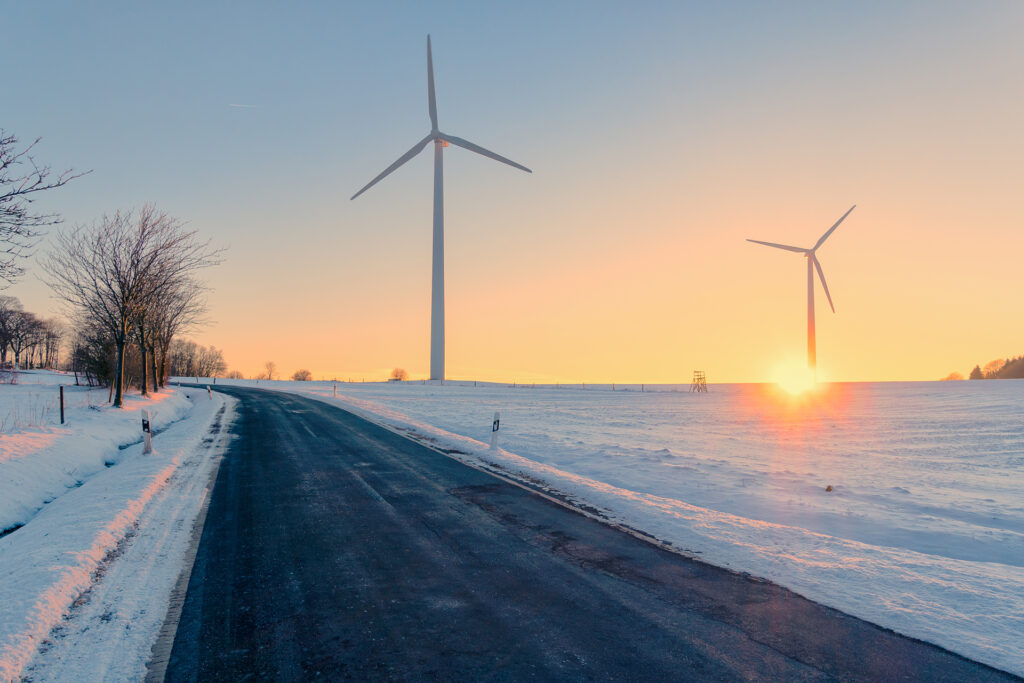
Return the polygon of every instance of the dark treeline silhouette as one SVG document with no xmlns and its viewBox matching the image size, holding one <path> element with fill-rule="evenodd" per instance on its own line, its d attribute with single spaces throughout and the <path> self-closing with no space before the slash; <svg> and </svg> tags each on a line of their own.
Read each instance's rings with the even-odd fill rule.
<svg viewBox="0 0 1024 683">
<path fill-rule="evenodd" d="M 1024 378 L 1024 355 L 1013 358 L 999 359 L 988 362 L 983 369 L 980 365 L 976 365 L 969 375 L 969 379 L 1020 379 Z"/>
<path fill-rule="evenodd" d="M 16 297 L 0 295 L 0 369 L 49 368 L 57 368 L 60 361 L 60 347 L 65 334 L 65 325 L 58 319 L 42 319 L 30 312 L 24 311 L 20 302 Z"/>
</svg>

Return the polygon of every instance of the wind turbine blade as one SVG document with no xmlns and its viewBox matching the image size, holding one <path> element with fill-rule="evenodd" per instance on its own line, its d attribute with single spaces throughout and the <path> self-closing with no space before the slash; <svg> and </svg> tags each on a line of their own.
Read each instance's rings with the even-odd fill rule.
<svg viewBox="0 0 1024 683">
<path fill-rule="evenodd" d="M 747 239 L 746 241 L 777 248 L 799 253 L 803 254 L 807 253 L 807 249 L 798 247 L 766 242 L 757 240 Z"/>
<path fill-rule="evenodd" d="M 821 265 L 817 258 L 813 253 L 810 257 L 816 269 L 825 293 L 833 313 L 835 312 L 834 306 L 830 296 L 829 290 L 827 286 Z"/>
<path fill-rule="evenodd" d="M 492 152 L 466 140 L 445 134 L 441 134 L 441 139 L 453 144 L 514 167 L 529 173 L 533 173 L 530 169 L 524 166 Z"/>
<path fill-rule="evenodd" d="M 428 33 L 427 40 L 428 84 L 428 91 L 429 113 L 432 127 L 432 131 L 437 131 L 438 127 L 436 103 L 432 57 L 430 37 Z"/>
<path fill-rule="evenodd" d="M 415 156 L 433 139 L 433 135 L 428 135 L 388 167 L 354 195 L 350 199 L 354 200 L 357 197 Z"/>
<path fill-rule="evenodd" d="M 814 251 L 821 246 L 843 221 L 856 207 L 856 205 L 854 205 L 821 237 L 814 246 L 811 251 Z"/>
</svg>

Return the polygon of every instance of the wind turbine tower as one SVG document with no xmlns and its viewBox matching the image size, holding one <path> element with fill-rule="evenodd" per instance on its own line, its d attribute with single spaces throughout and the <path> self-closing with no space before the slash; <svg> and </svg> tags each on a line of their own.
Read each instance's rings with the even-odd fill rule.
<svg viewBox="0 0 1024 683">
<path fill-rule="evenodd" d="M 450 143 L 527 172 L 533 172 L 528 168 L 461 138 L 439 131 L 436 104 L 430 36 L 427 35 L 427 65 L 428 109 L 432 128 L 429 134 L 351 197 L 353 200 L 422 151 L 430 141 L 434 143 L 433 245 L 432 250 L 431 343 L 430 380 L 443 380 L 445 376 L 444 247 L 443 151 Z"/>
<path fill-rule="evenodd" d="M 822 235 L 814 246 L 810 248 L 804 248 L 749 239 L 747 241 L 767 246 L 803 254 L 807 261 L 807 332 L 808 366 L 812 372 L 816 372 L 816 347 L 814 297 L 814 273 L 817 273 L 833 313 L 835 311 L 825 279 L 821 265 L 816 255 L 817 251 L 853 210 L 856 205 L 854 205 L 829 229 Z"/>
</svg>

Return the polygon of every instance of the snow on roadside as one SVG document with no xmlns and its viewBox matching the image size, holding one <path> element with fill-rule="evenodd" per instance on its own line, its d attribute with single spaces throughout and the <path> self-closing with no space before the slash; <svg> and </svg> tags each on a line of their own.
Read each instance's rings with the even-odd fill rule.
<svg viewBox="0 0 1024 683">
<path fill-rule="evenodd" d="M 330 383 L 263 382 L 258 387 L 300 393 L 341 407 L 477 466 L 481 465 L 548 488 L 614 522 L 643 531 L 683 552 L 717 565 L 764 577 L 824 604 L 1016 674 L 1024 674 L 1024 532 L 1014 473 L 1024 455 L 1015 385 L 948 387 L 948 383 L 931 385 L 863 385 L 852 389 L 864 395 L 820 420 L 794 414 L 773 422 L 734 408 L 741 392 L 720 389 L 714 403 L 608 391 L 599 398 L 572 391 L 539 392 L 458 386 L 340 385 L 337 399 Z M 487 403 L 505 406 L 510 415 L 532 422 L 504 436 L 502 442 L 517 451 L 494 450 L 466 433 L 486 438 Z M 820 471 L 827 471 L 841 490 L 823 498 Z M 695 428 L 713 432 L 716 441 L 695 449 Z M 827 430 L 814 447 L 800 441 L 802 431 Z M 683 413 L 654 414 L 662 403 L 686 405 Z"/>
<path fill-rule="evenodd" d="M 0 534 L 25 524 L 47 504 L 82 484 L 91 477 L 120 462 L 125 452 L 118 447 L 141 441 L 141 410 L 149 409 L 154 429 L 159 430 L 180 419 L 190 410 L 191 404 L 183 391 L 168 389 L 147 398 L 136 395 L 126 395 L 124 409 L 116 409 L 106 405 L 107 389 L 65 386 L 65 425 L 59 424 L 58 381 L 73 382 L 73 378 L 56 373 L 42 372 L 20 372 L 18 385 L 0 385 L 0 421 L 5 418 L 10 431 L 0 434 Z"/>
<path fill-rule="evenodd" d="M 3 463 L 31 462 L 37 455 L 46 462 L 45 473 L 56 471 L 81 482 L 35 512 L 24 526 L 0 538 L 0 680 L 19 679 L 42 645 L 76 604 L 87 603 L 90 591 L 107 580 L 103 577 L 114 559 L 131 546 L 136 534 L 148 534 L 154 510 L 173 498 L 171 529 L 162 521 L 157 534 L 173 547 L 166 550 L 159 570 L 134 574 L 141 587 L 134 602 L 123 602 L 116 609 L 146 615 L 156 626 L 131 619 L 119 629 L 133 629 L 131 657 L 114 637 L 101 650 L 93 649 L 82 661 L 127 661 L 143 670 L 164 615 L 195 516 L 206 490 L 204 485 L 217 459 L 203 440 L 219 412 L 232 399 L 198 397 L 194 406 L 181 391 L 170 391 L 150 401 L 132 400 L 132 411 L 102 411 L 92 416 L 85 407 L 64 429 L 55 443 Z M 160 419 L 179 419 L 154 439 L 155 453 L 143 456 L 141 443 L 119 450 L 118 445 L 131 439 L 127 419 L 137 435 L 138 410 L 145 405 L 164 406 Z M 1 502 L 17 483 L 8 478 L 7 471 L 0 470 Z M 104 467 L 104 460 L 115 457 L 118 466 Z M 57 478 L 40 475 L 27 481 L 45 481 Z"/>
</svg>

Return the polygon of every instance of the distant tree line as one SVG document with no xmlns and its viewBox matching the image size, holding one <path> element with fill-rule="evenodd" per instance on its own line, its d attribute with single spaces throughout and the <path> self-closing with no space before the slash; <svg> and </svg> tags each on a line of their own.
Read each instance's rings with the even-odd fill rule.
<svg viewBox="0 0 1024 683">
<path fill-rule="evenodd" d="M 168 361 L 168 375 L 178 377 L 215 377 L 223 375 L 226 370 L 226 364 L 221 351 L 212 346 L 204 347 L 191 340 L 176 340 L 172 341 L 167 355 Z"/>
<path fill-rule="evenodd" d="M 65 334 L 65 325 L 57 319 L 42 319 L 28 311 L 24 311 L 20 301 L 15 297 L 0 294 L 0 369 L 39 368 L 57 368 L 60 361 L 60 347 Z"/>
<path fill-rule="evenodd" d="M 200 323 L 206 310 L 205 287 L 197 278 L 199 270 L 218 264 L 222 252 L 200 237 L 196 230 L 186 230 L 182 222 L 148 204 L 137 211 L 118 212 L 91 225 L 80 226 L 57 236 L 55 248 L 43 262 L 47 283 L 70 310 L 73 330 L 72 370 L 84 373 L 89 382 L 111 383 L 113 406 L 122 407 L 125 385 L 136 384 L 144 395 L 164 385 L 171 370 L 172 344 L 179 335 Z M 218 364 L 197 352 L 183 354 L 194 363 Z M 223 357 L 218 368 L 223 371 Z"/>
<path fill-rule="evenodd" d="M 969 375 L 969 379 L 973 380 L 988 379 L 1019 379 L 1024 378 L 1024 355 L 1013 358 L 999 359 L 988 362 L 983 369 L 980 365 L 976 365 Z"/>
</svg>

